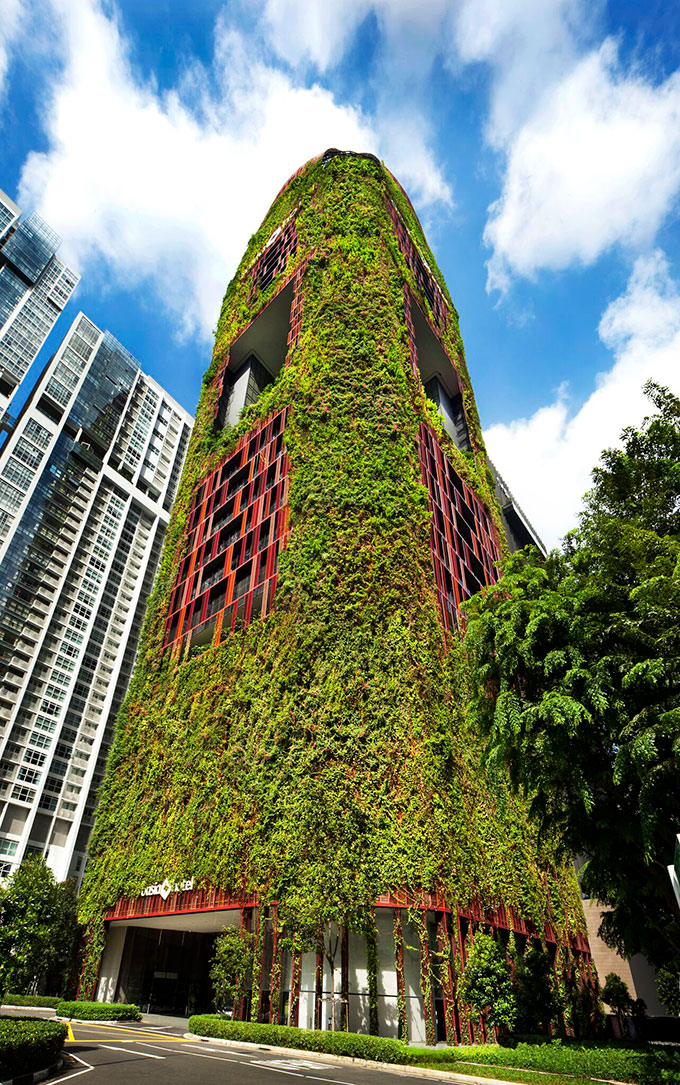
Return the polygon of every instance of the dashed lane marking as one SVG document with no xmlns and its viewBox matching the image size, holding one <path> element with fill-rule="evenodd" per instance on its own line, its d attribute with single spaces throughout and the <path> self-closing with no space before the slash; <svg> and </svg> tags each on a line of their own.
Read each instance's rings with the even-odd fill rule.
<svg viewBox="0 0 680 1085">
<path fill-rule="evenodd" d="M 167 1056 L 161 1056 L 150 1053 L 137 1050 L 136 1051 L 112 1045 L 110 1045 L 110 1050 L 114 1050 L 119 1051 L 140 1057 L 142 1057 L 160 1060 L 164 1060 Z"/>
<path fill-rule="evenodd" d="M 356 1085 L 358 1084 L 334 1078 L 320 1077 L 307 1074 L 306 1077 L 311 1080 L 323 1081 L 329 1083 L 332 1085 Z"/>
</svg>

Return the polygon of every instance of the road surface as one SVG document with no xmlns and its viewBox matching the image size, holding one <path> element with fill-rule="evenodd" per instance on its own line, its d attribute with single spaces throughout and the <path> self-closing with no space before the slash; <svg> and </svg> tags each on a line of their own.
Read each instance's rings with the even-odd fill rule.
<svg viewBox="0 0 680 1085">
<path fill-rule="evenodd" d="M 70 1025 L 73 1038 L 66 1043 L 66 1051 L 75 1063 L 53 1082 L 80 1079 L 84 1085 L 87 1078 L 95 1085 L 132 1085 L 137 1082 L 153 1085 L 180 1085 L 283 1085 L 282 1075 L 292 1084 L 294 1079 L 312 1083 L 327 1082 L 339 1085 L 425 1085 L 428 1079 L 350 1065 L 346 1067 L 306 1057 L 304 1052 L 292 1051 L 284 1056 L 253 1045 L 237 1049 L 185 1038 L 178 1029 L 115 1025 L 104 1023 L 79 1024 L 74 1022 Z"/>
</svg>

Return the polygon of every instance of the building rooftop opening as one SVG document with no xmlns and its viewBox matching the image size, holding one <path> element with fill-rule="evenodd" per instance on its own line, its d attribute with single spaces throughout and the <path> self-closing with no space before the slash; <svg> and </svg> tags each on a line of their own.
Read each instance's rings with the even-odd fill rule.
<svg viewBox="0 0 680 1085">
<path fill-rule="evenodd" d="M 460 385 L 456 372 L 438 339 L 416 301 L 412 297 L 411 306 L 419 371 L 426 395 L 439 407 L 444 428 L 459 449 L 469 451 L 471 447 Z"/>
<path fill-rule="evenodd" d="M 216 419 L 217 428 L 232 427 L 237 423 L 243 409 L 258 399 L 265 387 L 274 381 L 281 371 L 287 354 L 291 306 L 293 299 L 293 286 L 292 281 L 275 297 L 232 345 Z"/>
</svg>

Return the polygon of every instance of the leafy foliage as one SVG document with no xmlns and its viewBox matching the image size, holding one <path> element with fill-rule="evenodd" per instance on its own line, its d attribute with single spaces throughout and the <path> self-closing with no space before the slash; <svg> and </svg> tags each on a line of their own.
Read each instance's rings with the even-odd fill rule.
<svg viewBox="0 0 680 1085">
<path fill-rule="evenodd" d="M 475 1046 L 461 1046 L 433 1051 L 411 1049 L 416 1063 L 423 1063 L 443 1069 L 459 1067 L 465 1073 L 467 1063 L 472 1064 L 468 1072 L 474 1073 L 474 1064 L 532 1070 L 560 1075 L 565 1083 L 573 1076 L 577 1078 L 595 1078 L 637 1083 L 637 1085 L 663 1085 L 677 1081 L 680 1073 L 680 1054 L 676 1049 L 660 1050 L 651 1045 L 637 1044 L 633 1047 L 618 1045 L 585 1044 L 555 1040 L 540 1044 L 518 1043 L 515 1047 L 493 1045 Z"/>
<path fill-rule="evenodd" d="M 667 969 L 660 969 L 657 975 L 656 983 L 658 996 L 660 1000 L 666 1008 L 669 1014 L 680 1016 L 680 974 Z"/>
<path fill-rule="evenodd" d="M 89 1001 L 60 1001 L 56 1008 L 56 1013 L 59 1017 L 89 1020 L 128 1020 L 137 1021 L 141 1020 L 141 1013 L 139 1007 L 133 1004 L 111 1003 L 105 1003 Z"/>
<path fill-rule="evenodd" d="M 4 1005 L 9 1006 L 17 1006 L 43 1008 L 55 1008 L 61 1000 L 58 996 L 47 996 L 34 994 L 28 995 L 20 995 L 9 993 L 5 993 L 2 1000 Z"/>
<path fill-rule="evenodd" d="M 630 1012 L 633 1002 L 627 985 L 624 980 L 615 973 L 611 972 L 605 978 L 605 982 L 602 992 L 603 1001 L 608 1005 L 616 1016 L 621 1017 Z"/>
<path fill-rule="evenodd" d="M 494 1029 L 504 1033 L 509 1032 L 514 1024 L 517 1010 L 515 994 L 508 966 L 503 949 L 491 935 L 479 934 L 475 938 L 458 989 L 459 997 L 478 1014 L 487 1013 L 488 1022 Z"/>
<path fill-rule="evenodd" d="M 568 868 L 556 861 L 552 840 L 538 841 L 524 809 L 501 776 L 490 787 L 480 766 L 480 744 L 464 715 L 465 671 L 458 646 L 447 644 L 438 613 L 429 539 L 430 508 L 418 457 L 418 426 L 425 420 L 435 428 L 450 460 L 498 518 L 453 305 L 443 339 L 463 385 L 473 452 L 463 455 L 448 438 L 411 367 L 404 304 L 405 285 L 429 312 L 429 305 L 397 245 L 386 200 L 393 199 L 435 275 L 439 274 L 408 200 L 387 171 L 371 160 L 350 157 L 310 163 L 288 184 L 257 231 L 226 294 L 178 498 L 175 504 L 128 697 L 120 715 L 98 812 L 81 900 L 81 915 L 91 931 L 84 982 L 94 984 L 106 907 L 164 877 L 221 887 L 237 900 L 256 893 L 262 907 L 277 903 L 281 945 L 315 946 L 318 928 L 333 923 L 370 935 L 370 909 L 379 895 L 391 889 L 442 890 L 453 905 L 478 897 L 491 906 L 501 899 L 541 927 L 547 918 L 566 933 L 584 926 L 577 888 Z M 161 650 L 170 592 L 187 543 L 187 519 L 196 485 L 257 421 L 288 405 L 285 442 L 290 464 L 290 537 L 281 558 L 273 613 L 197 654 L 176 659 Z M 302 331 L 279 376 L 230 430 L 216 431 L 214 420 L 229 346 L 279 289 L 283 274 L 262 294 L 252 293 L 248 270 L 275 230 L 295 211 L 299 245 L 284 274 L 301 273 Z"/>
<path fill-rule="evenodd" d="M 215 952 L 210 968 L 210 976 L 215 995 L 215 1008 L 219 1010 L 232 1006 L 244 988 L 248 975 L 252 971 L 254 948 L 254 936 L 250 933 L 233 927 L 224 929 L 215 942 Z"/>
<path fill-rule="evenodd" d="M 64 979 L 71 967 L 78 937 L 75 885 L 69 882 L 58 884 L 42 856 L 26 859 L 0 889 L 0 995 L 9 989 L 24 989 L 41 978 L 54 974 Z"/>
<path fill-rule="evenodd" d="M 581 877 L 585 891 L 613 909 L 604 916 L 602 930 L 607 942 L 629 955 L 642 950 L 659 965 L 680 960 L 677 908 L 666 870 L 677 826 L 677 782 L 680 772 L 680 400 L 651 383 L 645 387 L 657 410 L 638 430 L 625 429 L 622 448 L 604 452 L 577 528 L 545 562 L 536 552 L 523 551 L 507 560 L 498 586 L 469 603 L 465 646 L 476 686 L 472 715 L 487 740 L 490 763 L 509 766 L 513 780 L 525 790 L 542 832 L 557 834 L 565 849 L 586 858 Z"/>
<path fill-rule="evenodd" d="M 67 1026 L 59 1022 L 41 1020 L 34 1018 L 2 1017 L 0 1019 L 0 1074 L 4 1080 L 45 1069 L 56 1063 L 67 1037 Z"/>
<path fill-rule="evenodd" d="M 515 1031 L 521 1034 L 548 1033 L 551 1023 L 561 1012 L 564 1007 L 563 1000 L 556 987 L 551 960 L 545 951 L 531 947 L 523 955 L 515 954 L 514 959 L 514 982 L 516 993 L 517 1016 L 514 1024 Z"/>
</svg>

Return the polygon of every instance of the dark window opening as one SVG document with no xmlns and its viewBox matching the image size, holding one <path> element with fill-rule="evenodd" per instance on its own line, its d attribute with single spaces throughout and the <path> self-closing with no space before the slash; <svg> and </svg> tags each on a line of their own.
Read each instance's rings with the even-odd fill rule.
<svg viewBox="0 0 680 1085">
<path fill-rule="evenodd" d="M 411 308 L 419 373 L 426 394 L 437 406 L 441 415 L 443 427 L 459 449 L 470 450 L 471 446 L 462 395 L 457 374 L 451 362 L 418 305 L 412 299 Z"/>
<path fill-rule="evenodd" d="M 234 426 L 238 421 L 243 410 L 258 400 L 264 389 L 278 377 L 287 356 L 291 306 L 293 299 L 293 284 L 289 283 L 267 306 L 231 346 L 227 368 L 223 377 L 223 388 L 219 400 L 215 423 L 217 429 Z"/>
</svg>

